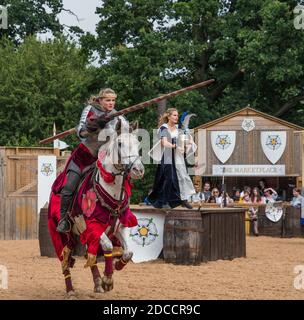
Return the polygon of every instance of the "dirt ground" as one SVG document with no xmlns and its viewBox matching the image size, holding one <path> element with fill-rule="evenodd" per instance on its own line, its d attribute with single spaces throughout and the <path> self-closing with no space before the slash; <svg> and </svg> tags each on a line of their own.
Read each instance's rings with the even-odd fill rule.
<svg viewBox="0 0 304 320">
<path fill-rule="evenodd" d="M 300 264 L 304 272 L 304 239 L 300 238 L 285 239 L 266 237 L 253 238 L 247 236 L 247 258 L 239 258 L 232 261 L 218 261 L 205 263 L 198 266 L 179 266 L 165 263 L 161 260 L 136 264 L 131 262 L 123 271 L 114 273 L 114 290 L 108 293 L 94 294 L 90 270 L 82 268 L 85 262 L 83 257 L 77 258 L 76 264 L 72 272 L 73 285 L 77 291 L 76 299 L 109 299 L 113 300 L 120 299 L 172 299 L 177 300 L 192 299 L 304 299 L 304 280 L 302 289 L 296 289 L 293 282 L 297 276 L 293 269 Z M 6 265 L 9 274 L 8 289 L 0 289 L 0 300 L 5 299 L 66 299 L 63 276 L 62 276 L 59 261 L 54 258 L 40 257 L 38 240 L 29 240 L 25 241 L 0 241 L 0 265 Z M 104 263 L 99 263 L 101 270 Z"/>
</svg>

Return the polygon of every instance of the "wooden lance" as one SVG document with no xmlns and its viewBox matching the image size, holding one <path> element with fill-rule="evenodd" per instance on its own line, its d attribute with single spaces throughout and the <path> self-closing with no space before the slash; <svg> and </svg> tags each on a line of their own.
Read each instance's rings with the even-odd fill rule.
<svg viewBox="0 0 304 320">
<path fill-rule="evenodd" d="M 215 79 L 211 79 L 206 81 L 190 86 L 174 91 L 170 93 L 166 94 L 160 96 L 144 102 L 137 104 L 119 111 L 107 116 L 105 116 L 105 120 L 108 121 L 118 116 L 123 115 L 142 109 L 151 104 L 156 103 L 164 99 L 167 99 L 188 91 L 203 87 L 212 83 L 216 80 Z M 40 141 L 39 143 L 41 144 L 45 144 L 53 141 L 53 140 L 62 138 L 68 135 L 73 134 L 77 132 L 77 127 L 75 127 L 63 132 L 53 136 L 47 138 Z"/>
</svg>

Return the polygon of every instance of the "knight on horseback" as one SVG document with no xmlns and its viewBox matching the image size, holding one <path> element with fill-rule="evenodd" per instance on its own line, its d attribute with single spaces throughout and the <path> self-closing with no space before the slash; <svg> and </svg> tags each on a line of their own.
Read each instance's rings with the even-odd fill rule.
<svg viewBox="0 0 304 320">
<path fill-rule="evenodd" d="M 50 197 L 48 217 L 48 226 L 56 253 L 60 261 L 68 295 L 74 294 L 71 278 L 70 270 L 73 266 L 75 260 L 72 256 L 75 243 L 73 234 L 80 236 L 81 243 L 87 247 L 85 267 L 89 267 L 93 276 L 94 286 L 94 292 L 108 291 L 113 289 L 113 272 L 122 270 L 132 257 L 132 253 L 127 242 L 128 234 L 128 229 L 137 225 L 137 220 L 129 207 L 131 192 L 131 187 L 130 179 L 141 179 L 145 171 L 139 155 L 139 142 L 136 135 L 137 123 L 129 125 L 128 121 L 119 116 L 114 127 L 106 131 L 107 123 L 104 129 L 99 129 L 99 135 L 97 139 L 103 142 L 95 154 L 91 155 L 92 165 L 88 161 L 84 170 L 80 167 L 82 177 L 79 181 L 79 187 L 74 186 L 75 196 L 71 202 L 66 219 L 73 220 L 73 228 L 71 232 L 59 233 L 57 227 L 61 217 L 60 203 L 62 195 L 61 191 L 64 187 L 66 170 L 55 180 Z M 101 277 L 97 264 L 97 257 L 101 252 L 104 256 L 105 268 L 103 277 Z M 123 249 L 116 262 L 114 254 L 115 242 Z M 78 157 L 86 156 L 90 150 L 84 144 L 78 153 Z M 69 160 L 79 160 L 72 155 Z M 71 168 L 68 161 L 65 169 Z M 86 120 L 86 124 L 91 122 Z M 87 154 L 83 150 L 88 150 Z"/>
<path fill-rule="evenodd" d="M 65 233 L 71 231 L 71 224 L 68 213 L 71 208 L 73 197 L 81 179 L 85 174 L 96 162 L 99 148 L 105 142 L 97 140 L 101 129 L 114 127 L 117 121 L 117 117 L 107 123 L 104 119 L 104 116 L 117 112 L 114 108 L 117 95 L 112 89 L 106 88 L 108 89 L 102 89 L 97 97 L 91 97 L 89 101 L 89 105 L 85 107 L 82 113 L 78 127 L 77 134 L 81 141 L 81 142 L 74 151 L 71 156 L 62 175 L 61 179 L 57 179 L 53 189 L 57 189 L 60 194 L 60 215 L 61 219 L 59 222 L 56 230 L 61 233 Z"/>
</svg>

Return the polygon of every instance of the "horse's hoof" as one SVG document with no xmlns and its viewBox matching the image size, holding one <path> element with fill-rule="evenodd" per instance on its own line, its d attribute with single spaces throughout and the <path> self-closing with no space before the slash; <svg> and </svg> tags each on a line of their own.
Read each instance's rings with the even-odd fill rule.
<svg viewBox="0 0 304 320">
<path fill-rule="evenodd" d="M 114 284 L 113 278 L 112 277 L 104 276 L 102 279 L 102 287 L 105 292 L 107 292 L 113 290 Z"/>
<path fill-rule="evenodd" d="M 76 292 L 73 290 L 71 290 L 66 293 L 67 299 L 74 300 L 72 299 L 76 299 Z"/>
<path fill-rule="evenodd" d="M 96 278 L 94 281 L 95 285 L 94 288 L 94 292 L 97 293 L 104 293 L 104 290 L 102 286 L 102 280 L 99 276 L 99 278 Z"/>
<path fill-rule="evenodd" d="M 94 293 L 104 293 L 105 292 L 103 288 L 101 287 L 103 286 L 95 286 L 94 289 Z"/>
</svg>

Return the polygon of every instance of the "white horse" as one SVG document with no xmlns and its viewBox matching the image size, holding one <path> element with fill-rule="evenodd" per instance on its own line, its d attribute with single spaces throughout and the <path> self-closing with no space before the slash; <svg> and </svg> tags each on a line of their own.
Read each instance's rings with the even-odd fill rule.
<svg viewBox="0 0 304 320">
<path fill-rule="evenodd" d="M 113 289 L 113 279 L 112 275 L 114 270 L 121 270 L 130 260 L 133 254 L 128 247 L 126 239 L 128 235 L 128 228 L 124 222 L 124 217 L 131 217 L 132 222 L 136 225 L 137 221 L 135 217 L 131 212 L 129 208 L 129 196 L 127 188 L 129 185 L 129 179 L 141 179 L 144 174 L 144 168 L 139 155 L 139 142 L 134 131 L 137 129 L 137 124 L 128 126 L 127 123 L 119 119 L 113 132 L 109 140 L 99 148 L 98 159 L 91 181 L 93 186 L 90 191 L 95 190 L 93 194 L 97 196 L 96 202 L 102 210 L 102 215 L 106 217 L 107 223 L 98 222 L 99 220 L 94 220 L 95 226 L 100 227 L 101 233 L 100 238 L 95 239 L 87 238 L 86 244 L 89 252 L 90 245 L 94 244 L 94 248 L 101 246 L 105 260 L 105 265 L 104 276 L 101 277 L 97 265 L 97 253 L 92 254 L 88 253 L 85 267 L 90 267 L 93 276 L 94 286 L 94 292 L 101 292 L 108 291 Z M 72 283 L 70 269 L 73 265 L 75 261 L 72 257 L 72 251 L 68 245 L 69 237 L 55 232 L 58 219 L 58 213 L 49 213 L 49 227 L 51 236 L 57 253 L 62 265 L 62 270 L 65 278 L 66 290 L 69 295 L 74 295 L 75 293 Z M 73 228 L 73 232 L 82 236 L 90 229 L 90 215 L 85 214 L 71 217 L 75 223 Z M 122 247 L 123 251 L 122 255 L 119 260 L 114 263 L 112 254 L 113 250 L 113 245 L 109 235 L 114 235 L 119 241 Z M 81 186 L 76 199 L 83 197 L 85 198 L 85 194 L 81 194 Z M 93 208 L 91 214 L 95 212 L 97 204 Z M 57 195 L 51 195 L 50 205 L 53 197 Z M 87 203 L 92 204 L 90 198 Z"/>
<path fill-rule="evenodd" d="M 112 173 L 115 179 L 112 183 L 107 183 L 102 176 L 100 169 L 97 174 L 96 180 L 101 187 L 113 198 L 118 202 L 123 201 L 126 194 L 122 192 L 126 177 L 129 173 L 130 178 L 135 179 L 141 179 L 144 174 L 144 167 L 139 156 L 139 141 L 134 133 L 137 129 L 137 123 L 133 124 L 128 128 L 128 124 L 121 120 L 119 120 L 115 129 L 117 136 L 102 146 L 99 151 L 99 159 L 105 171 Z M 123 250 L 123 254 L 120 260 L 115 263 L 115 270 L 122 270 L 125 265 L 131 260 L 133 253 L 129 248 L 127 242 L 128 232 L 128 228 L 121 223 L 119 219 L 116 219 L 115 223 L 112 227 L 113 234 L 121 243 Z M 104 252 L 113 252 L 113 245 L 105 231 L 100 238 L 100 244 Z M 105 275 L 102 279 L 102 286 L 105 291 L 113 290 L 113 280 L 111 275 L 107 275 L 105 271 Z M 105 269 L 107 269 L 107 258 L 105 255 Z M 109 268 L 112 268 L 112 263 L 109 263 Z"/>
</svg>

